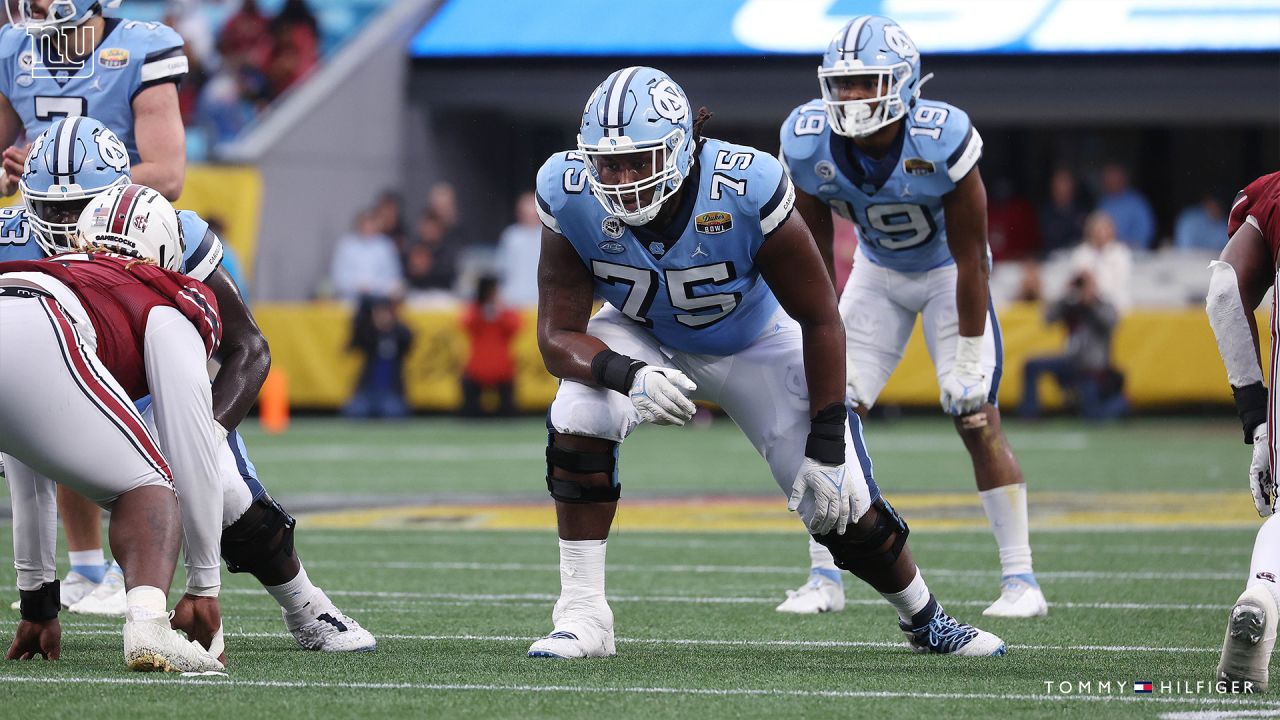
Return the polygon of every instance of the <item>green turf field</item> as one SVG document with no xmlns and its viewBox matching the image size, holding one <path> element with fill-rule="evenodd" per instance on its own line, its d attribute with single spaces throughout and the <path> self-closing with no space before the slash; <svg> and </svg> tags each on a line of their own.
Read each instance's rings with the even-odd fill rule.
<svg viewBox="0 0 1280 720">
<path fill-rule="evenodd" d="M 301 652 L 286 635 L 275 604 L 245 576 L 227 576 L 224 600 L 231 677 L 206 679 L 131 675 L 122 666 L 118 623 L 63 615 L 64 657 L 59 663 L 0 663 L 0 715 L 18 717 L 19 707 L 89 717 L 625 717 L 1005 717 L 1231 717 L 1227 711 L 1280 711 L 1280 697 L 1221 697 L 1208 692 L 1162 692 L 1161 684 L 1211 679 L 1229 605 L 1242 588 L 1256 526 L 1245 478 L 1249 457 L 1234 419 L 1145 421 L 1094 428 L 1062 421 L 1009 427 L 1030 483 L 1035 566 L 1052 608 L 1047 619 L 982 621 L 979 613 L 997 594 L 998 565 L 960 442 L 941 417 L 869 425 L 867 438 L 884 491 L 913 525 L 911 544 L 932 588 L 950 611 L 1001 635 L 1011 646 L 1007 657 L 977 660 L 913 656 L 901 646 L 893 611 L 850 577 L 846 612 L 806 618 L 779 615 L 772 607 L 805 578 L 805 536 L 791 522 L 764 465 L 726 419 L 697 430 L 642 428 L 622 453 L 624 501 L 611 543 L 608 586 L 616 619 L 619 656 L 608 660 L 564 662 L 524 658 L 529 641 L 546 632 L 559 580 L 550 501 L 542 488 L 544 431 L 540 419 L 480 424 L 433 419 L 386 425 L 303 419 L 278 438 L 245 431 L 264 482 L 286 506 L 302 511 L 297 544 L 314 580 L 380 638 L 376 654 L 336 657 Z M 11 549 L 0 544 L 0 584 L 12 588 Z M 1134 695 L 1134 680 L 1154 681 L 1154 695 Z M 678 519 L 692 517 L 714 529 L 691 530 Z M 18 614 L 0 609 L 6 634 Z"/>
</svg>

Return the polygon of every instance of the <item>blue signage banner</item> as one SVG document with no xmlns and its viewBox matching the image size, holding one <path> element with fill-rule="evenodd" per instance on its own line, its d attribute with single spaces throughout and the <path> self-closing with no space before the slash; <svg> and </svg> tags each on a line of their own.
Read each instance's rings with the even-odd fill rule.
<svg viewBox="0 0 1280 720">
<path fill-rule="evenodd" d="M 966 0 L 959 2 L 936 0 L 643 0 L 618 4 L 593 0 L 448 0 L 409 43 L 412 57 L 733 56 L 777 54 L 819 55 L 836 31 L 852 17 L 863 14 L 887 15 L 900 22 L 924 54 L 1011 54 L 1222 52 L 1280 51 L 1280 0 Z"/>
</svg>

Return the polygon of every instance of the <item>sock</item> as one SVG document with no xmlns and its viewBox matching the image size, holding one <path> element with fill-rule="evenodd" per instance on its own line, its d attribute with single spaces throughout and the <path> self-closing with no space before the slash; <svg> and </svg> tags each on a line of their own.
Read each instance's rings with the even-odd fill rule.
<svg viewBox="0 0 1280 720">
<path fill-rule="evenodd" d="M 140 619 L 157 619 L 157 617 L 163 617 L 167 619 L 167 599 L 165 593 L 157 587 L 151 586 L 137 586 L 128 590 L 126 594 L 126 603 L 131 616 Z"/>
<path fill-rule="evenodd" d="M 96 584 L 101 582 L 107 570 L 104 550 L 100 547 L 96 549 L 80 551 L 69 551 L 68 555 L 72 571 L 77 572 Z"/>
<path fill-rule="evenodd" d="M 1246 587 L 1250 588 L 1256 585 L 1265 585 L 1280 606 L 1280 589 L 1277 585 L 1277 581 L 1280 577 L 1280 515 L 1273 515 L 1266 520 L 1257 533 Z"/>
<path fill-rule="evenodd" d="M 915 576 L 905 589 L 892 593 L 880 593 L 897 612 L 902 622 L 909 623 L 914 627 L 921 626 L 913 621 L 917 615 L 921 615 L 923 610 L 930 607 L 933 597 L 917 567 Z M 932 609 L 928 616 L 932 617 Z M 931 604 L 936 605 L 936 601 Z"/>
<path fill-rule="evenodd" d="M 809 552 L 811 560 L 811 567 L 810 574 L 824 577 L 838 584 L 843 586 L 843 574 L 835 565 L 833 556 L 828 548 L 817 541 L 811 536 L 809 540 Z"/>
<path fill-rule="evenodd" d="M 1029 542 L 1028 516 L 1025 484 L 1020 483 L 978 492 L 998 546 L 1003 576 L 1030 576 L 1034 585 L 1031 550 Z"/>
<path fill-rule="evenodd" d="M 594 609 L 601 605 L 607 606 L 605 599 L 605 567 L 607 540 L 593 540 L 573 541 L 560 539 L 560 563 L 561 593 L 553 612 L 553 622 L 565 612 L 573 608 L 586 606 Z"/>
<path fill-rule="evenodd" d="M 264 587 L 277 602 L 287 614 L 296 615 L 303 613 L 309 605 L 314 603 L 319 604 L 324 596 L 322 591 L 311 583 L 305 568 L 300 567 L 298 574 L 291 580 L 280 585 Z"/>
</svg>

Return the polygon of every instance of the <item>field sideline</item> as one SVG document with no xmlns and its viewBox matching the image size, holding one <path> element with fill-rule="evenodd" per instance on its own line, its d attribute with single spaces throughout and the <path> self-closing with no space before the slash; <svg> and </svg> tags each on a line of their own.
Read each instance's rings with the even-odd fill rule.
<svg viewBox="0 0 1280 720">
<path fill-rule="evenodd" d="M 373 655 L 332 657 L 298 651 L 285 632 L 274 602 L 242 575 L 227 575 L 224 603 L 232 675 L 226 679 L 130 675 L 120 661 L 118 622 L 64 615 L 64 661 L 0 665 L 0 697 L 27 707 L 92 717 L 326 715 L 521 717 L 783 716 L 836 714 L 969 717 L 1010 716 L 1229 717 L 1231 712 L 1280 712 L 1280 696 L 1222 697 L 1194 687 L 1211 678 L 1229 605 L 1241 589 L 1257 524 L 1244 478 L 1249 459 L 1234 419 L 1142 421 L 1096 429 L 1062 421 L 1009 427 L 1030 483 L 1036 568 L 1052 607 L 1048 619 L 983 621 L 978 613 L 996 595 L 997 564 L 963 451 L 945 419 L 871 423 L 866 432 L 879 482 L 913 527 L 912 546 L 933 590 L 951 611 L 1002 635 L 1011 647 L 1007 658 L 968 661 L 911 655 L 902 647 L 892 612 L 874 592 L 850 579 L 845 613 L 809 618 L 783 617 L 772 609 L 803 578 L 808 559 L 801 531 L 759 459 L 726 419 L 689 431 L 643 428 L 623 449 L 624 501 L 610 546 L 609 588 L 619 636 L 616 659 L 574 663 L 523 658 L 529 641 L 546 632 L 558 584 L 552 507 L 542 487 L 544 430 L 539 419 L 480 424 L 432 419 L 385 425 L 307 419 L 277 438 L 246 430 L 246 438 L 267 487 L 300 517 L 298 546 L 313 579 L 380 638 L 380 650 Z M 12 588 L 11 546 L 0 544 L 0 583 Z M 1133 695 L 1135 680 L 1154 681 L 1154 695 Z M 6 634 L 18 616 L 5 609 Z"/>
</svg>

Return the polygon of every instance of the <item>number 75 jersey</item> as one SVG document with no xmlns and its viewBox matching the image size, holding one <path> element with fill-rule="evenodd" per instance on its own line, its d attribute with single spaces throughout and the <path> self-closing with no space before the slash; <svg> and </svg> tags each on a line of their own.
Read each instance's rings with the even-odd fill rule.
<svg viewBox="0 0 1280 720">
<path fill-rule="evenodd" d="M 902 128 L 886 157 L 877 159 L 864 155 L 850 139 L 830 131 L 822 102 L 816 100 L 796 108 L 780 129 L 781 156 L 796 187 L 828 205 L 834 212 L 857 223 L 861 249 L 871 262 L 901 272 L 921 272 L 954 263 L 947 242 L 942 197 L 976 166 L 982 152 L 982 140 L 964 112 L 946 103 L 918 100 L 903 120 Z"/>
<path fill-rule="evenodd" d="M 754 257 L 766 238 L 786 221 L 794 205 L 794 188 L 776 158 L 752 148 L 707 138 L 699 148 L 696 163 L 682 185 L 670 226 L 659 232 L 647 226 L 631 227 L 605 211 L 590 190 L 581 154 L 574 152 L 555 154 L 539 169 L 536 192 L 539 215 L 547 228 L 567 238 L 593 278 L 595 293 L 634 321 L 650 329 L 660 343 L 685 352 L 721 356 L 737 353 L 758 337 L 780 305 L 761 276 Z"/>
</svg>

